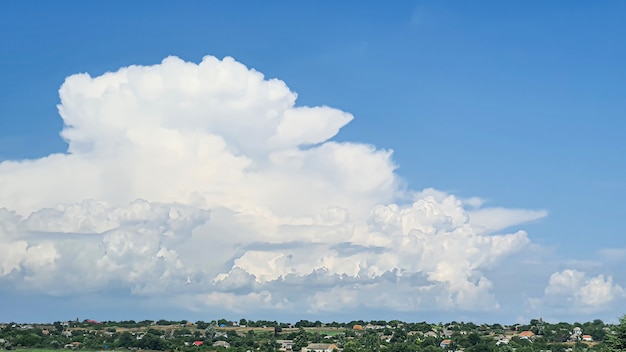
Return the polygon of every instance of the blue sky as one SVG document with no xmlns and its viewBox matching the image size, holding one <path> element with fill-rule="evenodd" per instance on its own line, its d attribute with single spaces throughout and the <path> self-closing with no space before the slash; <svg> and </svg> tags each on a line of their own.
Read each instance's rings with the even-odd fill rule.
<svg viewBox="0 0 626 352">
<path fill-rule="evenodd" d="M 621 223 L 626 193 L 626 145 L 623 141 L 626 125 L 621 115 L 625 112 L 626 48 L 621 44 L 626 36 L 626 4 L 619 2 L 572 3 L 567 1 L 541 2 L 396 2 L 392 5 L 356 2 L 158 2 L 74 2 L 58 3 L 29 1 L 0 3 L 0 163 L 0 185 L 0 205 L 17 212 L 25 219 L 36 210 L 95 197 L 97 189 L 62 200 L 51 195 L 29 207 L 16 197 L 30 197 L 8 183 L 23 179 L 9 162 L 67 153 L 68 144 L 58 135 L 65 126 L 57 110 L 60 87 L 71 74 L 88 73 L 93 78 L 132 65 L 158 65 L 170 55 L 198 65 L 207 54 L 221 59 L 228 55 L 247 67 L 282 81 L 298 96 L 296 106 L 328 106 L 353 115 L 355 119 L 322 141 L 362 143 L 393 152 L 395 196 L 378 196 L 372 204 L 411 204 L 407 200 L 423 189 L 433 188 L 462 201 L 479 196 L 487 208 L 526 209 L 537 214 L 513 220 L 485 237 L 527 231 L 529 247 L 473 274 L 471 281 L 482 275 L 494 285 L 489 291 L 501 308 L 469 308 L 457 303 L 430 310 L 395 308 L 391 311 L 410 320 L 413 314 L 439 321 L 441 317 L 510 321 L 541 316 L 557 319 L 616 318 L 615 308 L 624 302 L 625 275 L 619 271 L 626 250 Z M 24 308 L 25 291 L 33 300 L 89 301 L 89 295 L 79 290 L 63 292 L 50 299 L 44 285 L 29 284 L 27 261 L 20 262 L 0 276 L 0 294 Z M 610 298 L 577 311 L 553 308 L 550 300 L 567 289 L 584 292 L 568 298 L 574 303 L 601 274 L 599 283 L 608 287 Z M 327 317 L 331 320 L 354 316 L 354 312 L 310 309 L 311 297 L 291 302 L 307 315 Z M 237 317 L 290 316 L 273 305 L 268 311 L 226 309 L 220 313 Z M 131 283 L 110 283 L 127 300 L 156 300 L 164 294 L 134 294 Z M 61 164 L 31 170 L 20 161 L 23 174 L 39 173 L 24 182 L 46 183 L 46 174 L 69 166 Z M 507 302 L 504 277 L 519 276 L 523 294 Z M 132 188 L 140 179 L 129 183 L 132 194 L 151 202 L 182 201 Z M 274 292 L 276 283 L 268 279 L 251 287 L 247 298 Z M 210 294 L 215 303 L 233 292 L 206 286 L 193 294 Z M 397 268 L 428 276 L 429 283 L 452 283 L 434 278 L 428 268 L 401 266 Z M 199 316 L 212 311 L 168 305 L 170 311 Z M 59 303 L 73 314 L 105 314 L 97 309 L 86 313 L 70 303 Z M 373 317 L 386 306 L 355 303 L 355 307 L 365 307 Z M 121 197 L 102 198 L 112 206 L 126 206 Z M 259 237 L 237 243 L 277 242 Z M 239 268 L 258 279 L 262 274 L 244 270 L 245 253 Z M 30 319 L 54 319 L 45 314 L 32 313 Z M 59 259 L 67 254 L 54 242 Z M 354 237 L 344 242 L 365 245 Z M 152 313 L 149 304 L 138 316 Z M 82 90 L 78 85 L 69 90 L 77 94 Z M 503 263 L 518 262 L 509 270 Z M 21 319 L 16 308 L 12 320 Z M 578 278 L 558 282 L 563 276 Z M 28 240 L 29 249 L 39 243 Z"/>
</svg>

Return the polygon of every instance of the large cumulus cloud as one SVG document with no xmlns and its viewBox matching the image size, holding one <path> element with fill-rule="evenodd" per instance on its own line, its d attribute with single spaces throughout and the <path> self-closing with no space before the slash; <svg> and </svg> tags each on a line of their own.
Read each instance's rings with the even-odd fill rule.
<svg viewBox="0 0 626 352">
<path fill-rule="evenodd" d="M 83 73 L 68 77 L 61 89 L 59 111 L 65 126 L 61 134 L 68 144 L 68 152 L 34 160 L 7 161 L 0 164 L 0 243 L 0 287 L 59 295 L 115 288 L 136 296 L 179 295 L 196 306 L 225 307 L 234 310 L 259 308 L 298 309 L 314 312 L 386 307 L 396 310 L 450 309 L 491 310 L 499 308 L 493 284 L 486 273 L 510 255 L 528 248 L 530 241 L 525 232 L 500 233 L 509 227 L 546 216 L 545 212 L 518 209 L 484 208 L 476 197 L 466 204 L 453 195 L 429 189 L 418 193 L 405 188 L 396 173 L 391 151 L 360 143 L 335 142 L 331 140 L 353 117 L 348 113 L 329 107 L 297 107 L 295 94 L 281 80 L 269 79 L 230 58 L 205 57 L 198 65 L 172 56 L 153 66 L 130 66 L 95 78 Z"/>
</svg>

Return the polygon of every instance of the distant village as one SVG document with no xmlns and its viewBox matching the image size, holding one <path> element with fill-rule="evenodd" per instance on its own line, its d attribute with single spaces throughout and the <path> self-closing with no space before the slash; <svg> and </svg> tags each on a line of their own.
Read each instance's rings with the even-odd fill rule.
<svg viewBox="0 0 626 352">
<path fill-rule="evenodd" d="M 397 352 L 411 351 L 438 352 L 563 352 L 606 351 L 610 339 L 614 342 L 615 331 L 620 325 L 605 324 L 601 319 L 583 323 L 547 323 L 540 319 L 533 319 L 527 324 L 504 325 L 498 324 L 478 324 L 461 322 L 440 323 L 388 321 L 354 321 L 347 323 L 324 323 L 317 321 L 302 320 L 294 324 L 271 321 L 256 321 L 248 320 L 230 321 L 223 319 L 206 322 L 174 321 L 109 321 L 101 322 L 89 319 L 58 322 L 46 324 L 28 324 L 6 323 L 0 324 L 0 348 L 5 350 L 36 349 L 46 350 L 127 351 L 218 351 L 222 350 L 251 352 L 258 351 L 346 352 L 375 351 Z"/>
</svg>

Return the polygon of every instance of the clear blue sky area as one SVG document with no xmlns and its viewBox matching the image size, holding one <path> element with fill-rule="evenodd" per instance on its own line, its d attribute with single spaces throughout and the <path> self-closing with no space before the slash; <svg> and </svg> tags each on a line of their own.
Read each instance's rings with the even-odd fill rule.
<svg viewBox="0 0 626 352">
<path fill-rule="evenodd" d="M 531 240 L 565 261 L 590 261 L 598 259 L 600 248 L 624 248 L 626 235 L 621 222 L 626 214 L 626 21 L 626 2 L 622 1 L 397 1 L 389 2 L 329 1 L 0 1 L 0 161 L 34 159 L 64 151 L 68 147 L 59 135 L 63 125 L 57 111 L 59 86 L 72 74 L 86 72 L 94 77 L 124 66 L 157 64 L 170 54 L 197 63 L 206 55 L 230 56 L 270 78 L 282 79 L 298 96 L 297 105 L 326 105 L 352 113 L 356 119 L 341 130 L 334 140 L 362 142 L 393 151 L 398 173 L 411 189 L 436 188 L 464 197 L 482 197 L 492 206 L 546 210 L 548 217 L 518 227 L 527 231 Z"/>
</svg>

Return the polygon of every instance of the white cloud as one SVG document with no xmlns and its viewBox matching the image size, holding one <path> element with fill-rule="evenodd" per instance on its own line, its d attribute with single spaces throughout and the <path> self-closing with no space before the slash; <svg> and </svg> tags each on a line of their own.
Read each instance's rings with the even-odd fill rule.
<svg viewBox="0 0 626 352">
<path fill-rule="evenodd" d="M 541 299 L 535 298 L 533 301 L 536 307 L 540 304 L 547 305 L 563 306 L 573 311 L 588 312 L 599 312 L 608 309 L 610 304 L 623 299 L 626 297 L 626 293 L 622 287 L 614 282 L 611 276 L 606 277 L 600 274 L 594 277 L 589 277 L 586 273 L 573 269 L 567 269 L 552 274 L 544 291 L 545 296 Z"/>
<path fill-rule="evenodd" d="M 574 303 L 589 306 L 600 306 L 608 303 L 619 297 L 624 297 L 624 289 L 620 286 L 613 283 L 613 278 L 609 276 L 605 279 L 604 274 L 589 278 L 585 273 L 576 270 L 569 269 L 555 273 L 550 276 L 550 281 L 545 290 L 546 295 L 564 297 L 569 301 L 573 301 Z"/>
<path fill-rule="evenodd" d="M 478 197 L 466 201 L 470 209 L 456 196 L 430 189 L 414 194 L 409 205 L 397 201 L 409 198 L 410 191 L 402 192 L 390 151 L 359 143 L 342 143 L 329 141 L 353 116 L 331 107 L 295 107 L 296 96 L 281 80 L 266 80 L 263 75 L 229 58 L 206 57 L 197 65 L 171 56 L 155 66 L 131 66 L 95 78 L 83 73 L 69 77 L 61 88 L 59 110 L 65 124 L 62 135 L 68 143 L 68 152 L 35 160 L 0 162 L 0 205 L 12 210 L 0 210 L 0 287 L 60 295 L 114 289 L 126 290 L 137 296 L 167 295 L 188 297 L 202 306 L 225 307 L 234 311 L 265 308 L 319 311 L 364 307 L 391 307 L 396 310 L 429 309 L 495 310 L 500 306 L 487 273 L 512 254 L 527 249 L 531 241 L 524 231 L 498 235 L 497 231 L 547 215 L 542 211 L 483 208 Z"/>
</svg>

